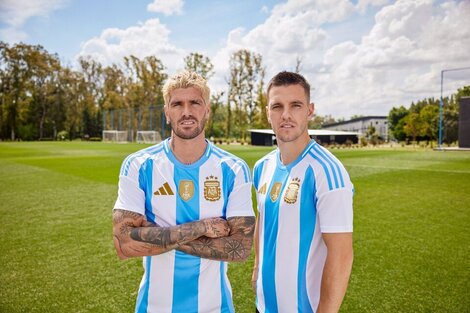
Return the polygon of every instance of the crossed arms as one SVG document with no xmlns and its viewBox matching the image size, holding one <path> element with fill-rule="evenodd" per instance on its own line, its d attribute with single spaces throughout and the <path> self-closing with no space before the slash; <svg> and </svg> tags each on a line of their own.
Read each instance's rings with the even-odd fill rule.
<svg viewBox="0 0 470 313">
<path fill-rule="evenodd" d="M 113 214 L 113 233 L 114 243 L 118 256 L 122 259 L 161 254 L 174 249 L 196 256 L 215 260 L 236 262 L 245 260 L 250 255 L 253 236 L 255 218 L 251 216 L 245 217 L 231 217 L 226 220 L 218 217 L 209 218 L 169 227 L 164 227 L 148 222 L 143 215 L 122 209 L 114 209 Z"/>
</svg>

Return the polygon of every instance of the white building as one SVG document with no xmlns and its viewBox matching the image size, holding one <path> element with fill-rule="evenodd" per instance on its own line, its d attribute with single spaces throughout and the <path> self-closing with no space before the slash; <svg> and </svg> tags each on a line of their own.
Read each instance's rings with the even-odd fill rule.
<svg viewBox="0 0 470 313">
<path fill-rule="evenodd" d="M 360 133 L 363 137 L 367 132 L 369 127 L 372 126 L 374 127 L 378 136 L 386 141 L 389 139 L 388 134 L 388 125 L 387 116 L 364 116 L 346 121 L 340 122 L 324 125 L 322 125 L 322 129 L 342 131 L 355 132 Z"/>
</svg>

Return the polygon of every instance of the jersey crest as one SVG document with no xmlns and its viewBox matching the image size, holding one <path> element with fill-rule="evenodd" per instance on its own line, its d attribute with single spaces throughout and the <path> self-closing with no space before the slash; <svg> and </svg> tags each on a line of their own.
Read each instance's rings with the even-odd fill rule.
<svg viewBox="0 0 470 313">
<path fill-rule="evenodd" d="M 275 182 L 277 183 L 274 183 L 271 189 L 270 193 L 270 197 L 273 203 L 274 202 L 278 199 L 278 198 L 280 194 L 282 185 L 283 184 L 279 182 Z"/>
<path fill-rule="evenodd" d="M 221 192 L 220 183 L 217 178 L 212 175 L 208 177 L 206 177 L 204 184 L 204 197 L 207 201 L 211 201 L 214 202 L 220 200 L 221 196 Z"/>
<path fill-rule="evenodd" d="M 294 204 L 297 200 L 300 187 L 300 179 L 298 178 L 294 178 L 290 183 L 287 188 L 287 190 L 284 197 L 284 201 L 289 204 Z"/>
<path fill-rule="evenodd" d="M 178 192 L 180 196 L 184 201 L 188 201 L 189 200 L 193 197 L 194 193 L 194 185 L 193 181 L 189 180 L 181 180 L 179 183 L 179 185 Z"/>
</svg>

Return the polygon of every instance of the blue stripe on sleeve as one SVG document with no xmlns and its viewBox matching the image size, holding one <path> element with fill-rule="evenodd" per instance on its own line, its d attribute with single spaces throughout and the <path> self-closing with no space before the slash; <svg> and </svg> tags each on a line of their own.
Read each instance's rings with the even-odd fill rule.
<svg viewBox="0 0 470 313">
<path fill-rule="evenodd" d="M 333 164 L 329 158 L 327 158 L 323 152 L 323 151 L 318 150 L 318 145 L 315 145 L 313 148 L 316 152 L 319 158 L 321 158 L 328 163 L 329 166 L 332 172 L 332 175 L 334 179 L 335 184 L 335 188 L 339 188 L 339 183 L 335 168 Z"/>
<path fill-rule="evenodd" d="M 338 164 L 338 161 L 332 158 L 331 155 L 330 155 L 317 146 L 315 146 L 314 149 L 319 153 L 325 157 L 325 158 L 331 162 L 329 163 L 334 165 L 336 169 L 341 182 L 341 187 L 343 187 L 345 186 L 342 173 L 340 168 Z"/>
<path fill-rule="evenodd" d="M 328 168 L 326 165 L 320 158 L 310 151 L 309 153 L 314 159 L 318 161 L 323 168 L 325 172 L 325 175 L 327 178 L 329 189 L 330 190 L 334 189 L 333 188 L 331 180 L 330 173 L 328 170 Z"/>
</svg>

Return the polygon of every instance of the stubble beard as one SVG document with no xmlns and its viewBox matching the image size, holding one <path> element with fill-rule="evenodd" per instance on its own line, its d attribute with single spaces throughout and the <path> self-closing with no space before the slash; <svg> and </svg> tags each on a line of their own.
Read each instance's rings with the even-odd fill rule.
<svg viewBox="0 0 470 313">
<path fill-rule="evenodd" d="M 189 118 L 180 119 L 175 125 L 171 122 L 171 127 L 173 131 L 174 135 L 182 139 L 188 140 L 193 139 L 200 135 L 204 130 L 205 124 L 207 120 L 206 116 L 205 114 L 200 123 L 194 118 Z M 179 128 L 179 124 L 185 120 L 192 120 L 196 122 L 197 123 L 197 127 L 190 133 L 188 133 L 183 130 Z"/>
</svg>

